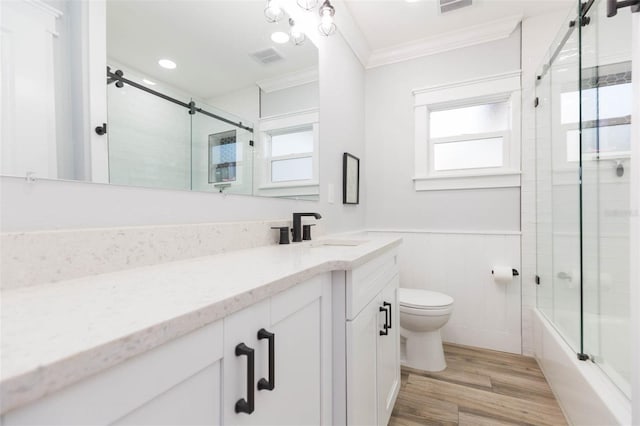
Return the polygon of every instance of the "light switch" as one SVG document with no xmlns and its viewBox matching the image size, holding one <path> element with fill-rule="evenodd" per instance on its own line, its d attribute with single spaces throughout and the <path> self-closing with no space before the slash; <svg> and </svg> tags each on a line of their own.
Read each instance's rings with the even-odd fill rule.
<svg viewBox="0 0 640 426">
<path fill-rule="evenodd" d="M 329 183 L 327 187 L 327 200 L 329 204 L 333 204 L 335 202 L 334 185 L 335 184 Z"/>
</svg>

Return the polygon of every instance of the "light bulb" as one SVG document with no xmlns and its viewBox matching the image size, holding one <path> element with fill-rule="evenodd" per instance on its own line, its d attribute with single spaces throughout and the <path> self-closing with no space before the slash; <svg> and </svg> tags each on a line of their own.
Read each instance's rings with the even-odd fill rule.
<svg viewBox="0 0 640 426">
<path fill-rule="evenodd" d="M 329 0 L 325 0 L 319 10 L 321 20 L 320 24 L 318 28 L 320 33 L 323 35 L 328 36 L 332 34 L 336 31 L 336 26 L 334 23 L 333 17 L 335 13 L 334 7 L 330 4 Z"/>
<path fill-rule="evenodd" d="M 318 2 L 318 0 L 297 0 L 297 2 L 298 6 L 306 11 L 310 11 L 315 8 Z"/>
<path fill-rule="evenodd" d="M 301 32 L 299 28 L 293 19 L 289 19 L 290 30 L 290 34 L 292 42 L 296 45 L 300 45 L 304 42 L 306 38 L 305 34 Z"/>
<path fill-rule="evenodd" d="M 285 15 L 280 5 L 278 0 L 267 0 L 267 5 L 264 11 L 265 16 L 268 22 L 273 23 L 279 21 Z"/>
<path fill-rule="evenodd" d="M 323 26 L 324 27 L 330 27 L 333 22 L 333 18 L 330 13 L 329 11 L 325 10 L 321 18 L 321 23 Z"/>
</svg>

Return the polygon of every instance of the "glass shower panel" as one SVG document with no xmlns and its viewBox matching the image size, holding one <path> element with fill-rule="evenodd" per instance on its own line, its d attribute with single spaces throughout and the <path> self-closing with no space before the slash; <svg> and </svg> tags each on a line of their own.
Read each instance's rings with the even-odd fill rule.
<svg viewBox="0 0 640 426">
<path fill-rule="evenodd" d="M 597 1 L 589 11 L 590 23 L 582 28 L 582 83 L 581 92 L 582 132 L 581 157 L 583 172 L 582 186 L 584 326 L 584 349 L 622 391 L 630 395 L 630 288 L 629 274 L 630 222 L 630 128 L 632 104 L 631 77 L 631 13 L 629 8 L 620 9 L 616 17 L 606 18 L 606 1 Z"/>
<path fill-rule="evenodd" d="M 119 88 L 114 84 L 110 84 L 107 89 L 108 103 L 109 182 L 115 184 L 176 189 L 190 189 L 190 125 L 191 117 L 185 108 L 130 86 Z"/>
<path fill-rule="evenodd" d="M 191 189 L 198 191 L 210 191 L 251 195 L 253 190 L 253 132 L 246 130 L 197 111 L 191 118 Z M 244 121 L 240 118 L 218 110 L 214 107 L 197 102 L 198 107 L 235 122 L 243 122 L 244 126 L 252 128 L 253 124 Z"/>
<path fill-rule="evenodd" d="M 536 87 L 536 94 L 539 103 L 536 110 L 537 130 L 537 267 L 540 283 L 537 293 L 537 303 L 540 310 L 551 322 L 575 352 L 581 351 L 580 278 L 581 274 L 580 253 L 580 212 L 579 161 L 569 161 L 570 157 L 579 159 L 579 143 L 575 143 L 576 134 L 579 142 L 579 30 L 569 22 L 575 20 L 578 13 L 577 6 L 567 19 L 540 72 Z M 569 145 L 576 152 L 568 152 Z"/>
<path fill-rule="evenodd" d="M 550 74 L 541 72 L 536 84 L 536 94 L 538 101 L 538 105 L 536 109 L 536 185 L 537 245 L 537 274 L 539 278 L 539 284 L 537 288 L 537 308 L 553 323 L 553 274 L 552 257 L 553 253 L 552 236 L 553 225 L 552 220 L 552 190 L 551 157 L 551 116 L 552 112 L 551 93 L 551 81 Z"/>
<path fill-rule="evenodd" d="M 552 246 L 553 247 L 551 277 L 553 284 L 553 315 L 554 323 L 565 339 L 574 350 L 579 351 L 581 347 L 580 285 L 581 272 L 580 259 L 580 211 L 579 162 L 571 162 L 567 160 L 567 141 L 570 133 L 579 130 L 579 121 L 573 121 L 571 111 L 579 110 L 578 99 L 568 95 L 579 91 L 579 31 L 574 30 L 569 35 L 549 69 L 551 107 L 550 128 L 551 138 L 550 150 Z"/>
</svg>

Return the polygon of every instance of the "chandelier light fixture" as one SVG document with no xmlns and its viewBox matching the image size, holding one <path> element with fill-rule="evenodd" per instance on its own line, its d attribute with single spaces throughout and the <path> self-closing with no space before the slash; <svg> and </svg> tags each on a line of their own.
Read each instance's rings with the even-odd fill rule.
<svg viewBox="0 0 640 426">
<path fill-rule="evenodd" d="M 321 35 L 329 36 L 335 33 L 337 29 L 335 22 L 334 23 L 335 8 L 331 5 L 330 0 L 324 0 L 318 10 L 320 17 L 320 22 L 318 29 Z M 286 15 L 280 3 L 281 0 L 266 0 L 266 6 L 264 10 L 264 14 L 268 23 L 275 23 L 279 21 Z M 296 25 L 295 21 L 289 17 L 289 27 L 290 25 L 289 36 L 295 45 L 300 45 L 305 41 L 306 35 Z M 318 0 L 297 0 L 297 5 L 302 9 L 306 11 L 312 11 L 318 4 Z"/>
<path fill-rule="evenodd" d="M 301 45 L 306 39 L 306 38 L 305 34 L 301 31 L 300 30 L 293 19 L 289 18 L 290 34 L 290 38 L 294 45 Z"/>
<path fill-rule="evenodd" d="M 334 22 L 335 9 L 331 4 L 329 0 L 324 0 L 319 10 L 319 14 L 321 18 L 321 22 L 318 28 L 320 33 L 325 36 L 329 36 L 336 32 L 336 26 Z"/>
<path fill-rule="evenodd" d="M 280 21 L 284 16 L 284 12 L 280 5 L 278 0 L 267 0 L 267 5 L 264 10 L 264 14 L 266 18 L 269 23 L 274 23 Z"/>
<path fill-rule="evenodd" d="M 297 2 L 298 6 L 306 11 L 310 11 L 314 9 L 317 5 L 318 4 L 318 0 L 297 0 Z"/>
</svg>

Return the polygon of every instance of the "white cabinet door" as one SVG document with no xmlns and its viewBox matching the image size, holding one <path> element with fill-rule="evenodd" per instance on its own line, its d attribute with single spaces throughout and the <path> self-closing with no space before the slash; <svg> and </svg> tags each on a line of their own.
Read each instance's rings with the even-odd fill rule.
<svg viewBox="0 0 640 426">
<path fill-rule="evenodd" d="M 201 425 L 213 425 L 220 424 L 221 368 L 221 361 L 217 361 L 176 386 L 120 419 L 114 422 L 113 425 L 150 426 Z"/>
<path fill-rule="evenodd" d="M 330 384 L 330 334 L 324 333 L 331 331 L 330 316 L 330 298 L 331 279 L 329 274 L 323 274 L 266 300 L 225 318 L 224 417 L 224 423 L 231 425 L 316 425 L 330 423 L 330 393 L 325 390 Z M 252 349 L 255 363 L 253 381 L 247 381 L 247 355 L 235 356 L 235 347 L 242 342 Z M 248 398 L 248 385 L 254 395 L 254 404 L 252 413 L 236 412 L 235 407 L 237 400 Z M 262 329 L 266 332 L 263 339 L 258 339 L 258 332 Z M 269 361 L 273 361 L 273 369 L 269 368 Z M 273 358 L 270 352 L 270 343 L 273 348 Z M 265 386 L 258 386 L 262 378 Z M 272 342 L 267 335 L 273 335 Z"/>
<path fill-rule="evenodd" d="M 400 386 L 400 343 L 398 301 L 397 297 L 399 284 L 399 279 L 397 274 L 382 291 L 379 296 L 378 300 L 381 306 L 389 310 L 390 315 L 387 334 L 378 336 L 377 355 L 377 387 L 378 425 L 387 425 L 391 415 Z"/>
<path fill-rule="evenodd" d="M 384 314 L 380 312 L 378 301 L 374 300 L 364 307 L 353 321 L 346 321 L 347 355 L 347 425 L 368 426 L 377 425 L 377 398 L 376 387 L 377 340 L 384 321 Z"/>
<path fill-rule="evenodd" d="M 264 392 L 258 392 L 257 385 L 258 379 L 267 375 L 266 363 L 261 361 L 267 354 L 259 343 L 257 334 L 260 329 L 268 327 L 270 320 L 270 301 L 267 299 L 224 318 L 224 366 L 223 381 L 224 385 L 223 400 L 224 423 L 228 425 L 247 425 L 264 424 L 264 419 L 256 408 L 264 406 Z M 242 348 L 244 348 L 253 353 L 243 354 Z"/>
<path fill-rule="evenodd" d="M 223 328 L 222 322 L 218 321 L 126 361 L 112 368 L 45 397 L 34 403 L 11 411 L 3 415 L 0 423 L 4 426 L 27 425 L 106 425 L 111 424 L 134 425 L 216 425 L 221 424 L 220 400 Z"/>
<path fill-rule="evenodd" d="M 324 369 L 322 353 L 323 349 L 322 329 L 330 325 L 323 326 L 323 303 L 330 303 L 330 297 L 323 298 L 323 290 L 330 282 L 329 274 L 310 280 L 272 298 L 271 303 L 271 324 L 267 330 L 275 335 L 275 354 L 274 389 L 270 391 L 260 391 L 264 396 L 264 406 L 255 407 L 265 421 L 260 423 L 266 425 L 322 425 L 322 387 Z M 268 342 L 264 340 L 259 344 L 262 353 L 268 354 Z M 262 361 L 266 363 L 269 356 L 263 356 Z"/>
<path fill-rule="evenodd" d="M 387 425 L 400 387 L 400 358 L 399 319 L 397 293 L 399 278 L 396 274 L 373 300 L 363 308 L 354 320 L 346 322 L 347 380 L 347 425 Z"/>
</svg>

